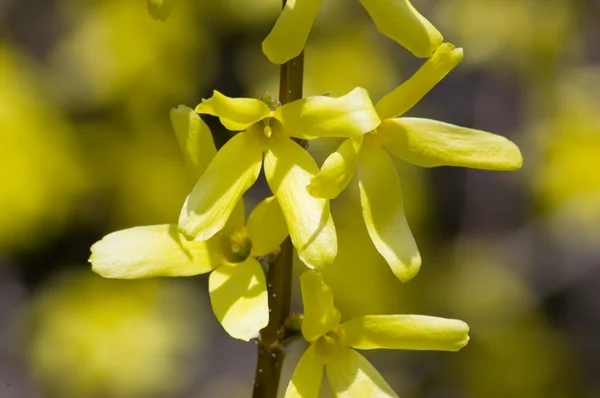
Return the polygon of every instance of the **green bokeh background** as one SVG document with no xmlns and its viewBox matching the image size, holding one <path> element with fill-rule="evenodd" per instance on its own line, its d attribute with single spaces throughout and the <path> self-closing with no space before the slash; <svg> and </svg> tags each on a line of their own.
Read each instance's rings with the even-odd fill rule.
<svg viewBox="0 0 600 398">
<path fill-rule="evenodd" d="M 141 225 L 175 222 L 191 184 L 168 120 L 169 109 L 181 103 L 192 107 L 216 89 L 230 96 L 260 96 L 265 91 L 277 93 L 278 69 L 262 56 L 260 44 L 279 13 L 279 0 L 175 0 L 172 16 L 164 23 L 150 18 L 144 0 L 6 0 L 0 3 L 0 398 L 250 397 L 256 346 L 229 339 L 213 316 L 208 299 L 206 277 L 113 282 L 93 275 L 87 262 L 90 245 L 111 231 Z M 471 325 L 471 343 L 459 353 L 370 351 L 366 353 L 400 396 L 442 398 L 600 398 L 600 172 L 600 4 L 593 0 L 413 0 L 413 4 L 441 30 L 446 40 L 464 48 L 466 59 L 409 114 L 500 133 L 518 143 L 526 160 L 520 172 L 504 173 L 449 168 L 421 169 L 396 161 L 397 170 L 402 177 L 409 220 L 425 261 L 418 277 L 406 285 L 398 282 L 372 246 L 362 222 L 356 191 L 351 188 L 332 204 L 340 245 L 339 256 L 325 274 L 345 319 L 361 314 L 417 313 L 463 319 Z M 423 62 L 377 32 L 358 1 L 325 0 L 307 45 L 305 94 L 344 94 L 357 85 L 367 88 L 375 101 L 411 75 Z M 310 150 L 320 163 L 339 142 L 333 139 L 311 143 Z M 304 347 L 300 341 L 290 348 L 283 375 L 285 384 Z M 231 136 L 212 118 L 207 118 L 219 147 Z M 248 194 L 249 205 L 266 195 L 266 183 L 260 182 Z M 294 309 L 301 309 L 299 296 L 295 294 Z"/>
</svg>

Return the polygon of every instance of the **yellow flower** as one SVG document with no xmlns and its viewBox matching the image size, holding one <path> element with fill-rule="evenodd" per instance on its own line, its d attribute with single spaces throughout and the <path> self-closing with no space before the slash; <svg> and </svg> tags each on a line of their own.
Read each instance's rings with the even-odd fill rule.
<svg viewBox="0 0 600 398">
<path fill-rule="evenodd" d="M 232 337 L 246 341 L 257 336 L 259 331 L 268 323 L 269 315 L 266 284 L 264 272 L 256 257 L 267 255 L 276 249 L 288 234 L 282 212 L 274 197 L 270 197 L 258 204 L 251 214 L 246 225 L 243 199 L 238 201 L 224 228 L 206 241 L 194 240 L 189 242 L 178 232 L 177 225 L 159 225 L 136 227 L 111 233 L 93 245 L 90 260 L 94 271 L 104 277 L 111 278 L 130 279 L 163 276 L 188 276 L 212 272 L 209 278 L 209 290 L 213 311 L 224 328 Z M 209 129 L 190 108 L 180 107 L 170 113 L 177 136 L 193 176 L 201 175 L 208 162 L 216 152 Z"/>
<path fill-rule="evenodd" d="M 380 32 L 389 37 L 412 52 L 415 56 L 423 58 L 430 57 L 433 53 L 443 42 L 443 38 L 440 32 L 412 6 L 408 0 L 359 0 L 373 20 Z M 281 64 L 300 54 L 305 44 L 322 0 L 288 0 L 280 16 L 271 32 L 263 42 L 263 51 L 270 61 L 277 64 Z"/>
<path fill-rule="evenodd" d="M 425 63 L 413 76 L 397 88 L 386 95 L 374 106 L 382 122 L 367 134 L 345 140 L 337 150 L 327 158 L 319 173 L 307 188 L 311 195 L 321 198 L 335 198 L 348 184 L 356 172 L 359 186 L 364 219 L 370 236 L 379 253 L 385 258 L 395 275 L 404 282 L 416 276 L 421 264 L 421 257 L 405 217 L 400 180 L 386 150 L 408 162 L 423 167 L 448 166 L 458 166 L 490 170 L 516 170 L 522 166 L 521 153 L 516 145 L 503 137 L 486 132 L 457 126 L 429 119 L 397 117 L 410 109 L 453 68 L 462 60 L 463 51 L 446 42 Z"/>
<path fill-rule="evenodd" d="M 200 178 L 186 200 L 179 219 L 179 231 L 189 239 L 205 240 L 210 238 L 223 228 L 229 216 L 245 191 L 253 185 L 259 174 L 264 157 L 264 170 L 267 181 L 279 204 L 284 215 L 291 239 L 301 260 L 311 267 L 321 267 L 333 261 L 337 252 L 337 240 L 328 200 L 311 196 L 305 189 L 309 182 L 319 171 L 315 161 L 300 145 L 293 141 L 291 137 L 310 140 L 319 137 L 360 137 L 363 133 L 376 127 L 380 122 L 365 89 L 356 88 L 347 95 L 337 98 L 321 96 L 307 98 L 288 103 L 273 110 L 263 101 L 247 98 L 229 98 L 215 91 L 212 97 L 197 106 L 196 113 L 218 116 L 224 126 L 230 130 L 245 130 L 236 135 L 221 148 Z"/>
<path fill-rule="evenodd" d="M 388 349 L 458 351 L 469 342 L 469 325 L 459 320 L 448 319 L 417 315 L 382 315 L 360 316 L 340 324 L 341 315 L 334 305 L 332 292 L 323 281 L 320 273 L 311 270 L 301 275 L 301 284 L 304 309 L 304 319 L 302 325 L 302 335 L 311 344 L 299 361 L 286 392 L 285 398 L 305 398 L 318 397 L 325 369 L 329 385 L 335 397 L 393 397 L 397 396 L 376 369 L 361 355 L 353 349 Z"/>
</svg>

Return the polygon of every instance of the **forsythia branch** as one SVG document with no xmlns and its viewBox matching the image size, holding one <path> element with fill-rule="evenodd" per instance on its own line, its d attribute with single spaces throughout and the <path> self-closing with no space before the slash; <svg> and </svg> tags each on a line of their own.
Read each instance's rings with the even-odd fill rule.
<svg viewBox="0 0 600 398">
<path fill-rule="evenodd" d="M 290 313 L 291 295 L 291 285 L 293 270 L 293 245 L 289 237 L 281 244 L 281 251 L 270 266 L 267 277 L 270 316 L 268 325 L 261 331 L 258 341 L 258 354 L 253 393 L 253 398 L 276 398 L 278 389 L 282 365 L 285 355 L 284 349 L 286 341 L 289 337 L 286 331 L 286 321 Z M 302 98 L 303 74 L 303 52 L 300 55 L 283 64 L 280 70 L 280 86 L 279 99 L 282 105 L 293 101 Z"/>
</svg>

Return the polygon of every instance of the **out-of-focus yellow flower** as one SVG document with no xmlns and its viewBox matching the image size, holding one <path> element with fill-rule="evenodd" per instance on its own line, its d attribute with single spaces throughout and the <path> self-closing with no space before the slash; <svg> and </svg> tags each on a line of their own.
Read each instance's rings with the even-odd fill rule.
<svg viewBox="0 0 600 398">
<path fill-rule="evenodd" d="M 244 193 L 257 180 L 263 161 L 263 152 L 266 179 L 280 206 L 285 218 L 292 242 L 296 248 L 300 259 L 311 267 L 321 267 L 332 262 L 337 252 L 337 240 L 328 200 L 311 196 L 306 190 L 307 185 L 318 172 L 318 167 L 310 155 L 290 137 L 309 140 L 319 137 L 357 137 L 379 125 L 379 119 L 365 90 L 358 88 L 339 98 L 319 96 L 302 99 L 272 109 L 262 100 L 246 98 L 229 98 L 215 91 L 212 97 L 197 106 L 196 112 L 218 116 L 225 127 L 230 130 L 245 130 L 236 135 L 221 148 L 186 200 L 179 219 L 179 229 L 188 239 L 207 240 L 223 228 L 229 216 Z"/>
<path fill-rule="evenodd" d="M 446 268 L 440 267 L 428 285 L 434 294 L 420 295 L 432 304 L 431 311 L 448 311 L 461 314 L 468 319 L 473 332 L 473 338 L 479 344 L 473 344 L 462 355 L 460 362 L 461 372 L 452 380 L 452 384 L 466 396 L 498 398 L 510 397 L 521 398 L 538 397 L 563 398 L 581 395 L 581 381 L 577 376 L 581 362 L 572 352 L 572 344 L 564 333 L 559 330 L 552 320 L 547 319 L 540 305 L 541 295 L 548 293 L 548 284 L 534 289 L 526 283 L 529 258 L 521 252 L 510 253 L 497 240 L 465 238 L 445 251 L 441 257 Z"/>
<path fill-rule="evenodd" d="M 554 1 L 540 0 L 514 1 L 496 0 L 444 0 L 436 4 L 438 26 L 448 35 L 455 37 L 455 41 L 469 49 L 469 56 L 466 62 L 473 64 L 487 64 L 486 67 L 497 68 L 516 67 L 537 75 L 544 69 L 553 64 L 552 60 L 572 43 L 570 29 L 577 28 L 576 15 L 577 3 L 570 0 L 558 0 Z"/>
<path fill-rule="evenodd" d="M 1 89 L 0 124 L 0 209 L 0 252 L 16 248 L 30 247 L 43 242 L 60 229 L 67 217 L 75 209 L 73 205 L 86 186 L 81 160 L 77 155 L 77 147 L 73 141 L 73 135 L 65 119 L 55 107 L 52 98 L 47 96 L 41 81 L 36 78 L 36 71 L 30 63 L 9 46 L 0 42 L 0 85 Z"/>
<path fill-rule="evenodd" d="M 285 398 L 305 398 L 318 397 L 325 369 L 329 385 L 335 396 L 342 397 L 398 397 L 375 368 L 361 355 L 351 348 L 370 350 L 378 349 L 458 351 L 469 342 L 469 325 L 458 320 L 416 315 L 382 315 L 360 316 L 340 324 L 341 316 L 339 312 L 334 306 L 333 296 L 329 287 L 324 283 L 320 273 L 311 270 L 301 275 L 301 284 L 304 309 L 304 319 L 302 325 L 302 335 L 311 344 L 299 361 L 286 392 Z"/>
<path fill-rule="evenodd" d="M 93 270 L 104 277 L 111 278 L 131 279 L 161 276 L 188 276 L 211 272 L 209 280 L 209 292 L 214 313 L 225 329 L 232 337 L 245 340 L 257 337 L 259 330 L 266 326 L 269 316 L 266 282 L 264 272 L 256 257 L 267 255 L 275 250 L 288 234 L 281 209 L 273 196 L 257 204 L 245 226 L 244 200 L 239 200 L 223 229 L 206 241 L 188 241 L 177 231 L 177 225 L 157 225 L 132 228 L 111 233 L 93 245 L 90 260 Z M 177 137 L 193 176 L 201 175 L 216 152 L 209 129 L 190 108 L 180 107 L 171 113 Z"/>
<path fill-rule="evenodd" d="M 64 19 L 72 26 L 53 51 L 51 60 L 54 71 L 51 83 L 55 85 L 57 96 L 74 107 L 106 105 L 125 102 L 133 108 L 129 110 L 147 118 L 152 109 L 164 108 L 164 104 L 183 98 L 192 98 L 194 92 L 202 82 L 209 82 L 214 70 L 216 57 L 206 56 L 211 49 L 211 38 L 203 32 L 202 23 L 198 23 L 194 7 L 190 2 L 179 1 L 169 23 L 158 23 L 150 18 L 143 8 L 142 1 L 103 0 L 98 2 L 83 2 L 75 0 L 64 0 L 59 3 Z M 196 61 L 202 59 L 202 73 L 198 73 Z"/>
<path fill-rule="evenodd" d="M 68 272 L 45 287 L 34 300 L 30 315 L 32 328 L 27 352 L 35 376 L 48 396 L 73 398 L 105 396 L 119 398 L 132 398 L 172 396 L 190 382 L 190 368 L 186 362 L 198 356 L 206 339 L 206 331 L 200 327 L 203 322 L 202 300 L 193 285 L 174 280 L 116 281 L 103 279 L 89 272 Z"/>
<path fill-rule="evenodd" d="M 369 133 L 348 139 L 325 161 L 320 172 L 311 182 L 307 189 L 313 196 L 323 198 L 335 198 L 346 187 L 357 171 L 363 215 L 370 237 L 381 255 L 385 258 L 395 275 L 402 281 L 408 281 L 416 275 L 421 265 L 421 257 L 405 217 L 401 183 L 386 150 L 406 161 L 422 167 L 446 166 L 458 166 L 492 170 L 514 170 L 521 167 L 522 159 L 519 149 L 510 141 L 500 136 L 478 130 L 470 129 L 428 119 L 397 117 L 410 109 L 453 68 L 462 60 L 462 49 L 456 49 L 453 45 L 446 43 L 441 46 L 429 60 L 408 80 L 380 100 L 374 108 L 383 121 Z"/>
<path fill-rule="evenodd" d="M 599 172 L 600 146 L 600 117 L 597 112 L 600 107 L 600 69 L 596 68 L 569 69 L 558 82 L 556 90 L 556 109 L 547 120 L 543 120 L 538 128 L 541 134 L 537 136 L 536 148 L 541 148 L 541 159 L 531 179 L 544 213 L 552 217 L 551 230 L 561 240 L 577 239 L 577 243 L 582 243 L 582 238 L 586 238 L 593 247 L 597 247 L 600 240 L 600 176 Z"/>
<path fill-rule="evenodd" d="M 389 37 L 412 52 L 415 56 L 424 58 L 430 56 L 442 44 L 443 38 L 439 31 L 413 7 L 409 0 L 359 0 L 372 18 L 380 32 Z M 282 12 L 273 29 L 263 43 L 263 52 L 273 63 L 281 64 L 300 54 L 305 44 L 322 0 L 288 0 Z"/>
</svg>

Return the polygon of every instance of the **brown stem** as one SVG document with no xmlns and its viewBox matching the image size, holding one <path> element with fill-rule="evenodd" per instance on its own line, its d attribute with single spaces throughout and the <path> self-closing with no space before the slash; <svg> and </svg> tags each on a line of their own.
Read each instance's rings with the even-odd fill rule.
<svg viewBox="0 0 600 398">
<path fill-rule="evenodd" d="M 252 398 L 276 398 L 278 389 L 282 366 L 285 355 L 284 344 L 289 337 L 285 324 L 290 314 L 293 263 L 293 246 L 289 237 L 281 244 L 281 250 L 269 267 L 267 278 L 268 297 L 270 313 L 269 324 L 261 331 L 258 341 L 258 355 L 253 393 Z M 280 86 L 279 99 L 282 105 L 289 102 L 302 98 L 303 74 L 303 52 L 300 55 L 283 64 L 280 70 Z M 285 0 L 282 1 L 285 7 Z"/>
</svg>

